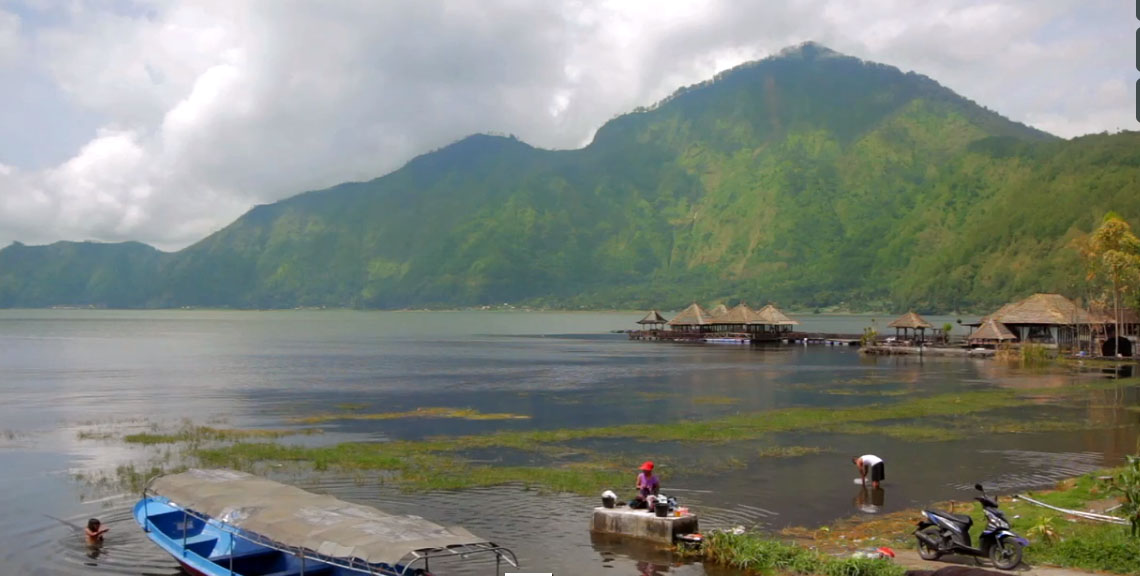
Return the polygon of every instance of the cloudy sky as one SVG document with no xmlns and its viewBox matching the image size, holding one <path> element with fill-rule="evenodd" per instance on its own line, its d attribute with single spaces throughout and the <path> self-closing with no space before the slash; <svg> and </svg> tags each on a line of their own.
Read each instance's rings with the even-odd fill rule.
<svg viewBox="0 0 1140 576">
<path fill-rule="evenodd" d="M 177 2 L 154 0 L 0 0 L 0 247 L 16 240 L 31 244 L 60 240 L 143 241 L 165 249 L 179 249 L 228 224 L 251 206 L 344 181 L 369 179 L 393 170 L 412 157 L 474 132 L 512 133 L 540 148 L 569 148 L 584 145 L 605 120 L 747 60 L 761 58 L 804 40 L 815 40 L 841 52 L 923 73 L 960 93 L 1007 116 L 1064 137 L 1135 128 L 1136 6 L 1123 0 L 209 0 Z"/>
</svg>

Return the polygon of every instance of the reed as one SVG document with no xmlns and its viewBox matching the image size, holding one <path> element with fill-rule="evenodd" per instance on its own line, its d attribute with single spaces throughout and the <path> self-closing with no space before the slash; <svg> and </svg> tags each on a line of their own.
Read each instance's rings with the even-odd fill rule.
<svg viewBox="0 0 1140 576">
<path fill-rule="evenodd" d="M 1020 346 L 1019 360 L 1021 365 L 1025 367 L 1041 367 L 1049 364 L 1054 360 L 1054 355 L 1049 349 L 1042 345 L 1029 343 L 1025 343 Z"/>
</svg>

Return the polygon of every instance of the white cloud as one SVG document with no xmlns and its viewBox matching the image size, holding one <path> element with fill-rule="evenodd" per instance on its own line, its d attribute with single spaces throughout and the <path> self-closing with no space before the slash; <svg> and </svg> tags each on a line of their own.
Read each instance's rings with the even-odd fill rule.
<svg viewBox="0 0 1140 576">
<path fill-rule="evenodd" d="M 21 35 L 21 19 L 15 14 L 0 10 L 0 67 L 9 66 L 18 61 L 23 53 L 23 43 Z"/>
<path fill-rule="evenodd" d="M 3 137 L 0 177 L 0 244 L 13 240 L 44 242 L 60 239 L 141 240 L 169 249 L 184 246 L 227 224 L 251 206 L 343 181 L 372 178 L 395 168 L 414 155 L 478 131 L 509 132 L 542 147 L 575 147 L 587 142 L 603 121 L 740 63 L 810 38 L 852 55 L 916 70 L 999 112 L 1064 136 L 1137 126 L 1132 108 L 1134 19 L 1129 8 L 1071 0 L 804 0 L 763 2 L 726 0 L 566 0 L 559 2 L 431 0 L 294 2 L 206 0 L 180 3 L 146 0 L 110 3 L 76 0 L 65 3 L 26 3 L 0 13 L 0 67 L 17 65 L 29 82 L 46 78 L 59 96 L 54 103 L 38 96 L 18 100 L 36 120 L 7 116 L 9 124 L 26 128 Z M 100 128 L 46 168 L 25 165 L 18 152 L 35 149 L 42 157 L 86 132 L 60 129 L 60 118 L 96 119 Z M 25 129 L 36 121 L 43 130 Z"/>
</svg>

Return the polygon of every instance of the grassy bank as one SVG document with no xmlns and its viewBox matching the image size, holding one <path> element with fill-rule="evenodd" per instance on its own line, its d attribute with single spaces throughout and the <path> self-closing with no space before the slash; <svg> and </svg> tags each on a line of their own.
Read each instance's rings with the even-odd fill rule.
<svg viewBox="0 0 1140 576">
<path fill-rule="evenodd" d="M 1069 516 L 1010 497 L 1001 497 L 998 501 L 1011 522 L 1013 530 L 1030 540 L 1031 545 L 1025 549 L 1024 561 L 1032 566 L 1041 564 L 1125 574 L 1140 574 L 1140 539 L 1130 537 L 1128 526 L 1099 523 Z M 914 509 L 873 517 L 851 517 L 829 526 L 812 529 L 794 528 L 783 531 L 781 536 L 794 539 L 801 544 L 834 554 L 844 554 L 860 548 L 883 546 L 898 548 L 915 548 L 915 541 L 912 535 L 916 521 L 921 517 L 920 510 Z M 1111 475 L 1118 471 L 1104 471 L 1065 481 L 1052 490 L 1024 494 L 1038 500 L 1061 508 L 1102 512 L 1116 504 L 1117 500 L 1101 477 Z M 975 540 L 985 525 L 985 519 L 980 504 L 973 502 L 942 502 L 930 507 L 973 516 L 974 522 L 971 533 Z"/>
<path fill-rule="evenodd" d="M 706 561 L 758 574 L 778 574 L 841 576 L 903 576 L 906 569 L 888 560 L 864 558 L 840 558 L 794 544 L 776 541 L 750 533 L 736 534 L 719 532 L 710 534 L 699 552 L 691 554 Z"/>
</svg>

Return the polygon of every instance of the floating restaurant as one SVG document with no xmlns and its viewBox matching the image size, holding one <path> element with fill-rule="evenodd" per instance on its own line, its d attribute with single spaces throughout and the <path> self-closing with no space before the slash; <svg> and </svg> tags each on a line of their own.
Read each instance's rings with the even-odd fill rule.
<svg viewBox="0 0 1140 576">
<path fill-rule="evenodd" d="M 790 318 L 771 303 L 758 311 L 742 303 L 730 309 L 722 304 L 710 311 L 706 310 L 695 302 L 668 321 L 657 310 L 652 310 L 638 323 L 643 329 L 628 332 L 629 338 L 636 340 L 662 340 L 738 344 L 748 344 L 756 342 L 775 342 L 791 339 L 791 331 L 799 322 Z"/>
</svg>

